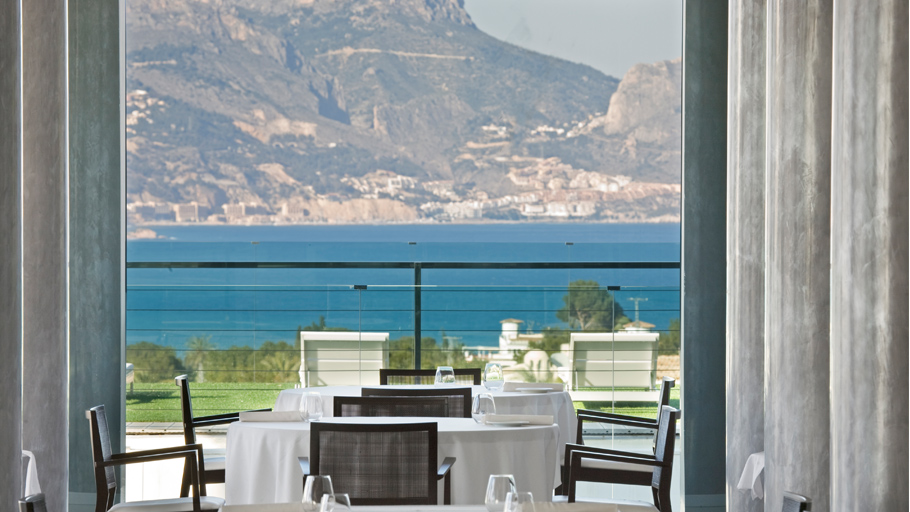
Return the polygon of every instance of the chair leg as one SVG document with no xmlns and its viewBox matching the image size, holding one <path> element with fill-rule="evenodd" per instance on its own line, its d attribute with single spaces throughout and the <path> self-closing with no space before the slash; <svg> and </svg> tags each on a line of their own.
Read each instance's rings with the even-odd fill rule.
<svg viewBox="0 0 910 512">
<path fill-rule="evenodd" d="M 189 495 L 191 476 L 189 467 L 185 467 L 181 483 L 180 493 L 180 497 L 188 497 Z"/>
<path fill-rule="evenodd" d="M 451 505 L 451 468 L 444 478 L 444 505 Z"/>
</svg>

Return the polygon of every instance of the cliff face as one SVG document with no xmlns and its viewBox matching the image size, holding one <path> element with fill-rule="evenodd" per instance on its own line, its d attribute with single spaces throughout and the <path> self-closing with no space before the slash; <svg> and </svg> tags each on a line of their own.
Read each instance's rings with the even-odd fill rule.
<svg viewBox="0 0 910 512">
<path fill-rule="evenodd" d="M 583 172 L 661 183 L 678 183 L 678 128 L 661 124 L 674 119 L 654 103 L 672 109 L 673 83 L 678 118 L 678 62 L 632 68 L 617 91 L 618 81 L 590 68 L 524 50 L 496 40 L 476 29 L 460 0 L 131 0 L 127 5 L 127 134 L 129 202 L 178 205 L 196 202 L 199 219 L 224 214 L 226 205 L 241 203 L 275 216 L 289 205 L 309 204 L 308 212 L 332 211 L 321 204 L 348 204 L 352 218 L 370 221 L 424 219 L 451 220 L 480 213 L 481 218 L 521 218 L 522 203 L 570 199 L 527 196 L 534 190 L 507 178 L 520 159 L 559 160 L 571 175 Z M 298 216 L 283 221 L 327 220 L 330 215 Z M 559 182 L 540 185 L 547 190 L 560 189 Z M 136 223 L 151 220 L 152 214 L 132 218 Z"/>
</svg>

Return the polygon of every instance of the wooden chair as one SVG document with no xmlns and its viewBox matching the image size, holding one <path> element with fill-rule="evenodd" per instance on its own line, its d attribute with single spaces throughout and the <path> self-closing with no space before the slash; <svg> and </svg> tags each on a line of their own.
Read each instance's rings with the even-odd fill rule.
<svg viewBox="0 0 910 512">
<path fill-rule="evenodd" d="M 201 445 L 197 444 L 119 454 L 112 453 L 110 437 L 104 406 L 100 405 L 87 410 L 86 415 L 90 423 L 93 462 L 96 487 L 96 512 L 103 512 L 125 508 L 140 510 L 146 509 L 156 512 L 200 512 L 204 510 L 219 510 L 224 504 L 224 499 L 206 496 L 206 485 Z M 117 484 L 115 467 L 126 464 L 150 462 L 176 458 L 183 458 L 191 476 L 192 498 L 187 497 L 179 498 L 114 504 L 114 498 L 117 491 Z"/>
<path fill-rule="evenodd" d="M 436 371 L 435 369 L 384 369 L 380 369 L 380 385 L 434 384 Z M 477 368 L 455 368 L 454 372 L 457 385 L 481 385 L 481 369 Z"/>
<path fill-rule="evenodd" d="M 654 455 L 635 453 L 573 444 L 566 462 L 568 469 L 568 502 L 575 502 L 577 482 L 584 481 L 619 484 L 651 486 L 655 510 L 662 512 L 672 512 L 670 497 L 670 490 L 676 431 L 676 423 L 679 417 L 679 410 L 665 405 L 661 410 L 658 421 L 658 436 L 657 448 Z"/>
<path fill-rule="evenodd" d="M 23 498 L 19 499 L 19 512 L 47 512 L 45 497 L 44 493 L 40 493 L 27 496 Z"/>
<path fill-rule="evenodd" d="M 468 387 L 461 388 L 457 387 L 445 387 L 445 386 L 430 388 L 413 389 L 385 387 L 363 387 L 361 392 L 362 396 L 396 396 L 429 397 L 435 396 L 440 397 L 448 397 L 449 411 L 448 417 L 462 417 L 467 418 L 471 417 L 472 393 L 472 388 Z"/>
<path fill-rule="evenodd" d="M 583 409 L 578 409 L 577 414 L 577 428 L 575 445 L 584 445 L 583 434 L 585 422 L 596 423 L 604 423 L 636 428 L 652 429 L 655 433 L 652 449 L 656 451 L 657 441 L 657 434 L 659 423 L 659 418 L 654 419 Z M 675 380 L 669 377 L 662 377 L 657 408 L 659 414 L 663 407 L 669 405 L 671 390 L 675 385 Z M 563 484 L 568 481 L 567 464 L 570 450 L 567 444 L 563 465 L 561 471 Z M 555 495 L 568 495 L 566 485 L 561 485 L 555 491 Z"/>
<path fill-rule="evenodd" d="M 807 512 L 811 510 L 811 500 L 804 496 L 784 491 L 783 496 L 783 501 L 782 512 Z"/>
<path fill-rule="evenodd" d="M 335 417 L 361 416 L 366 417 L 448 417 L 448 397 L 419 397 L 397 396 L 363 396 L 359 397 L 335 396 L 333 407 Z"/>
<path fill-rule="evenodd" d="M 438 505 L 437 480 L 444 479 L 444 504 L 451 504 L 451 468 L 455 461 L 454 457 L 445 457 L 441 465 L 437 466 L 437 423 L 357 424 L 343 424 L 323 422 L 310 423 L 310 456 L 298 458 L 305 479 L 306 475 L 331 475 L 334 492 L 349 493 L 352 505 L 404 505 L 411 504 Z"/>
<path fill-rule="evenodd" d="M 239 412 L 208 416 L 198 417 L 193 417 L 192 404 L 187 375 L 180 375 L 175 378 L 175 383 L 180 390 L 184 439 L 186 445 L 197 445 L 195 428 L 231 423 L 239 420 Z M 225 483 L 225 457 L 206 457 L 204 461 L 206 483 Z M 180 497 L 188 496 L 191 477 L 186 466 L 181 486 Z M 261 411 L 269 411 L 272 409 L 261 409 Z"/>
</svg>

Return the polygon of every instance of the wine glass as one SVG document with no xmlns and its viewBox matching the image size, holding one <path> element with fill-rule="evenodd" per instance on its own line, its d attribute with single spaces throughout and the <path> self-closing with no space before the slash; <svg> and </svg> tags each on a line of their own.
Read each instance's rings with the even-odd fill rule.
<svg viewBox="0 0 910 512">
<path fill-rule="evenodd" d="M 531 492 L 509 492 L 506 497 L 504 508 L 504 512 L 534 512 L 535 510 L 533 500 L 533 496 Z"/>
<path fill-rule="evenodd" d="M 321 506 L 322 497 L 325 495 L 330 495 L 334 494 L 331 477 L 327 475 L 311 475 L 306 478 L 304 486 L 302 502 L 304 510 L 308 512 L 315 512 L 319 510 Z"/>
<path fill-rule="evenodd" d="M 483 376 L 483 386 L 490 391 L 498 391 L 502 389 L 504 384 L 504 380 L 502 366 L 498 363 L 487 363 L 485 366 Z"/>
<path fill-rule="evenodd" d="M 339 493 L 337 494 L 324 494 L 321 499 L 320 512 L 341 512 L 350 511 L 351 509 L 350 496 L 346 493 Z"/>
<path fill-rule="evenodd" d="M 437 386 L 454 385 L 456 381 L 455 380 L 454 369 L 450 366 L 441 366 L 437 368 L 434 384 Z"/>
<path fill-rule="evenodd" d="M 516 491 L 514 477 L 511 475 L 490 475 L 485 498 L 485 503 L 486 507 L 489 512 L 503 512 L 505 504 L 506 497 L 508 493 Z"/>
<path fill-rule="evenodd" d="M 317 392 L 306 392 L 301 398 L 299 409 L 301 414 L 301 418 L 305 421 L 315 421 L 320 419 L 323 415 L 323 397 Z"/>
<path fill-rule="evenodd" d="M 482 393 L 474 396 L 472 403 L 472 418 L 478 423 L 483 423 L 484 417 L 488 414 L 495 414 L 496 412 L 494 400 L 491 394 L 486 393 Z"/>
</svg>

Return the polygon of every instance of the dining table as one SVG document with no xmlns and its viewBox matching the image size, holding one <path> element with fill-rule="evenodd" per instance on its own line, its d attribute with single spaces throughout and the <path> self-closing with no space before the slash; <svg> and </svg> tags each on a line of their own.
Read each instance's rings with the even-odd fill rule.
<svg viewBox="0 0 910 512">
<path fill-rule="evenodd" d="M 559 503 L 535 501 L 535 512 L 649 512 L 654 509 L 632 503 L 585 503 L 581 502 L 573 503 Z M 489 512 L 485 505 L 377 505 L 375 506 L 351 506 L 351 512 Z M 222 512 L 308 512 L 301 502 L 260 505 L 226 505 L 222 508 Z"/>
<path fill-rule="evenodd" d="M 451 474 L 452 502 L 457 505 L 482 504 L 490 474 L 512 474 L 519 491 L 531 491 L 535 496 L 550 497 L 558 480 L 558 443 L 560 436 L 558 425 L 489 425 L 476 422 L 470 418 L 345 417 L 341 418 L 324 418 L 320 421 L 339 423 L 405 423 L 436 422 L 438 427 L 437 456 L 440 463 L 446 457 L 456 457 Z M 226 443 L 225 499 L 228 505 L 300 502 L 302 498 L 303 476 L 297 457 L 309 456 L 310 440 L 310 423 L 303 421 L 238 421 L 229 425 Z M 443 486 L 440 481 L 439 495 L 441 500 Z"/>
<path fill-rule="evenodd" d="M 497 414 L 522 415 L 551 415 L 559 428 L 558 451 L 561 463 L 564 456 L 566 443 L 576 443 L 577 415 L 570 395 L 567 391 L 549 389 L 543 386 L 530 383 L 523 385 L 507 383 L 504 390 L 490 391 L 482 385 L 472 385 L 472 397 L 485 392 L 493 396 Z M 278 411 L 298 411 L 301 397 L 308 392 L 318 392 L 323 398 L 323 418 L 333 417 L 333 396 L 361 396 L 363 387 L 380 387 L 378 386 L 346 385 L 296 388 L 282 390 L 277 397 L 273 410 Z M 424 389 L 437 387 L 433 385 L 386 385 L 382 388 Z"/>
</svg>

